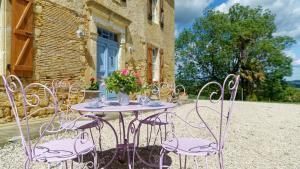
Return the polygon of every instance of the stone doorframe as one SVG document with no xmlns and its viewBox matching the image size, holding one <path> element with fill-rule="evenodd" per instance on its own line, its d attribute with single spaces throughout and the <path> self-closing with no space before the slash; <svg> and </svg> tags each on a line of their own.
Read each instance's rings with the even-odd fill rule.
<svg viewBox="0 0 300 169">
<path fill-rule="evenodd" d="M 0 0 L 0 74 L 6 74 L 7 66 L 10 62 L 11 46 L 11 29 L 12 31 L 11 24 L 11 1 L 7 0 Z"/>
<path fill-rule="evenodd" d="M 127 29 L 131 21 L 128 19 L 118 14 L 99 3 L 94 0 L 87 0 L 86 5 L 87 5 L 88 27 L 88 33 L 87 48 L 88 52 L 91 57 L 93 63 L 93 67 L 90 66 L 86 69 L 85 76 L 89 78 L 90 76 L 96 77 L 97 54 L 97 48 L 98 28 L 102 28 L 115 33 L 118 35 L 118 41 L 120 45 L 118 56 L 118 68 L 125 68 L 126 44 L 126 35 Z"/>
</svg>

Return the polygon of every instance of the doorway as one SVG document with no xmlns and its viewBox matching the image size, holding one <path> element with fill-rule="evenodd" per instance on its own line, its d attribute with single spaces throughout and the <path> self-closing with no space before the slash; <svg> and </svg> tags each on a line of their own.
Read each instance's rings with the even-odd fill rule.
<svg viewBox="0 0 300 169">
<path fill-rule="evenodd" d="M 97 79 L 102 80 L 103 80 L 109 76 L 116 70 L 118 70 L 118 62 L 119 44 L 117 40 L 117 36 L 115 33 L 102 29 L 98 29 L 97 50 L 97 70 L 96 75 L 97 73 Z M 104 89 L 100 89 L 102 90 L 101 92 L 105 93 L 106 99 L 112 100 L 117 98 L 115 93 L 110 93 Z"/>
</svg>

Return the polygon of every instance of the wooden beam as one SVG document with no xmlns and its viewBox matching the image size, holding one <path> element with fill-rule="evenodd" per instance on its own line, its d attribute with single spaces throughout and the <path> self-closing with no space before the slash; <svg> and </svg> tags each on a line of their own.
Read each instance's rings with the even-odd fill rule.
<svg viewBox="0 0 300 169">
<path fill-rule="evenodd" d="M 29 45 L 31 39 L 29 38 L 28 37 L 19 55 L 18 56 L 17 60 L 15 64 L 15 65 L 19 65 L 23 57 L 26 50 Z"/>
<path fill-rule="evenodd" d="M 33 6 L 31 1 L 28 1 L 28 3 L 21 16 L 17 24 L 15 29 L 19 29 L 23 22 L 28 13 L 29 9 Z"/>
</svg>

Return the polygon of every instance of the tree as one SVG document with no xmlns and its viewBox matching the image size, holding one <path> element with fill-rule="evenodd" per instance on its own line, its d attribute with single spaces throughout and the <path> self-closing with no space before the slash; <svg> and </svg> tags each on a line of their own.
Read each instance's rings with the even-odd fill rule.
<svg viewBox="0 0 300 169">
<path fill-rule="evenodd" d="M 245 97 L 252 95 L 262 90 L 267 90 L 272 88 L 272 82 L 279 81 L 279 87 L 283 87 L 283 78 L 292 74 L 292 59 L 286 56 L 283 51 L 295 43 L 295 40 L 287 36 L 273 36 L 276 31 L 276 26 L 274 22 L 275 16 L 268 10 L 264 10 L 260 7 L 254 8 L 237 4 L 230 8 L 228 13 L 223 13 L 218 11 L 210 10 L 200 17 L 193 23 L 192 27 L 183 31 L 176 40 L 176 49 L 177 71 L 176 77 L 178 82 L 191 85 L 188 89 L 195 93 L 198 91 L 195 89 L 207 82 L 213 80 L 222 81 L 228 73 L 241 74 L 241 87 L 243 88 Z M 267 92 L 263 98 L 272 98 L 275 93 Z"/>
</svg>

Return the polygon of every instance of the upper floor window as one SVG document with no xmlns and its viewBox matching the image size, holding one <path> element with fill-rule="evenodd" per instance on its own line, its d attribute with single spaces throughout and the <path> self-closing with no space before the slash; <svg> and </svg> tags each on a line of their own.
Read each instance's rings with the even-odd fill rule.
<svg viewBox="0 0 300 169">
<path fill-rule="evenodd" d="M 160 0 L 152 0 L 152 22 L 157 23 L 155 24 L 159 24 L 159 17 L 160 13 L 159 10 L 159 4 Z"/>
<path fill-rule="evenodd" d="M 148 0 L 148 20 L 149 20 L 155 23 L 160 25 L 163 29 L 164 23 L 164 0 Z"/>
</svg>

